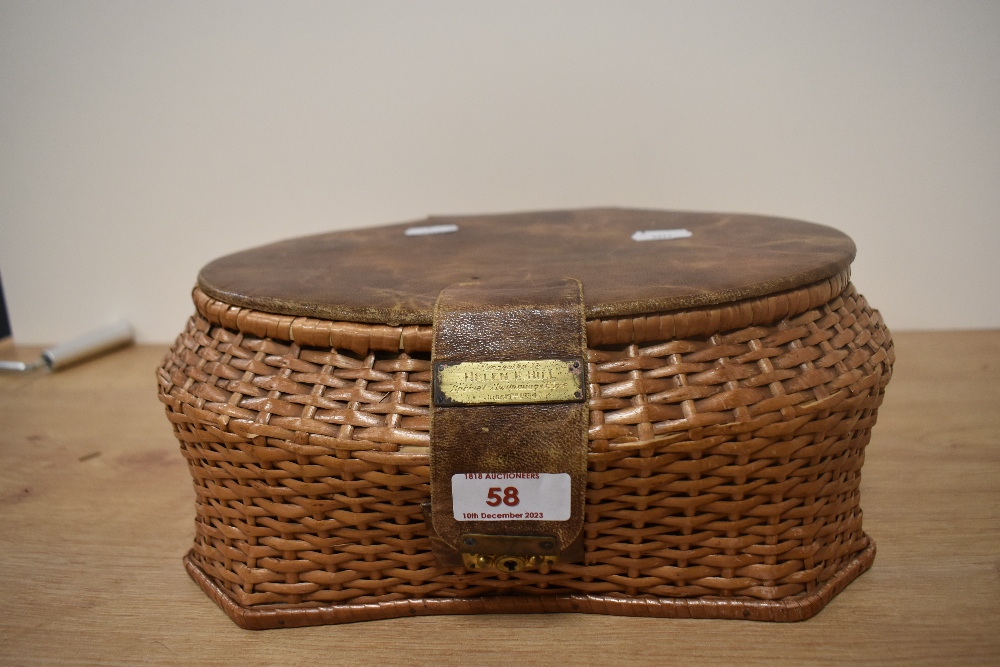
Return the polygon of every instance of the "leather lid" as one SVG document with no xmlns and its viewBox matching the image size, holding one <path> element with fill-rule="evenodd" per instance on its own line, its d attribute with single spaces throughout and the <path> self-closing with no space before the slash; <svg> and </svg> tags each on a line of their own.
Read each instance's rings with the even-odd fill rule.
<svg viewBox="0 0 1000 667">
<path fill-rule="evenodd" d="M 599 209 L 468 216 L 432 217 L 422 221 L 293 239 L 229 255 L 209 263 L 199 274 L 199 287 L 209 296 L 229 304 L 271 313 L 341 321 L 391 324 L 432 324 L 435 299 L 447 285 L 479 280 L 532 281 L 576 277 L 584 285 L 587 318 L 637 315 L 726 303 L 800 287 L 838 274 L 851 264 L 856 248 L 848 236 L 824 225 L 764 216 L 603 208 Z M 651 230 L 688 230 L 691 237 L 641 241 L 632 240 L 635 232 Z M 457 232 L 407 236 L 408 228 L 455 224 Z"/>
</svg>

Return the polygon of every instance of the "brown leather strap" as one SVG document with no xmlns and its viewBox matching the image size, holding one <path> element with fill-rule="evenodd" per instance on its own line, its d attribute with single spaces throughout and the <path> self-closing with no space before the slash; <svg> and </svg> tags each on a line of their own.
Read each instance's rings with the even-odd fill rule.
<svg viewBox="0 0 1000 667">
<path fill-rule="evenodd" d="M 568 279 L 540 284 L 456 284 L 442 291 L 436 303 L 432 360 L 435 378 L 434 404 L 431 411 L 431 493 L 432 545 L 442 565 L 461 565 L 460 552 L 482 553 L 483 543 L 511 546 L 514 542 L 493 537 L 538 538 L 543 545 L 555 542 L 552 552 L 567 561 L 582 532 L 586 486 L 587 430 L 586 384 L 583 374 L 586 343 L 582 288 L 577 280 Z M 493 521 L 456 519 L 453 492 L 453 476 L 507 474 L 503 479 L 520 479 L 516 475 L 569 475 L 570 519 L 561 521 L 517 519 Z M 558 359 L 564 372 L 578 373 L 578 393 L 554 397 L 545 393 L 507 396 L 505 390 L 515 391 L 529 385 L 495 385 L 471 399 L 442 391 L 442 382 L 449 367 L 458 364 L 481 371 L 485 368 L 523 368 L 518 366 L 468 365 L 478 362 L 530 362 Z M 516 517 L 524 507 L 498 505 L 497 510 Z M 495 484 L 505 491 L 514 482 L 500 481 Z M 478 550 L 469 535 L 480 535 Z M 539 403 L 534 400 L 560 401 Z"/>
</svg>

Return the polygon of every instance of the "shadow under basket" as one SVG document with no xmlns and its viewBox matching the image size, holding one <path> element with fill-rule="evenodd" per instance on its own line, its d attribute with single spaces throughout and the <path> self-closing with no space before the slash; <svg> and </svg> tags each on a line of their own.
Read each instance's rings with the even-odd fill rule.
<svg viewBox="0 0 1000 667">
<path fill-rule="evenodd" d="M 240 626 L 254 630 L 435 614 L 575 612 L 633 616 L 798 621 L 812 616 L 874 561 L 875 545 L 863 531 L 859 488 L 864 454 L 893 364 L 892 340 L 882 321 L 848 281 L 854 246 L 846 236 L 825 227 L 771 218 L 600 209 L 584 211 L 450 218 L 304 239 L 239 253 L 205 267 L 194 292 L 195 313 L 158 370 L 159 395 L 191 471 L 197 496 L 195 542 L 184 563 L 193 580 Z M 571 233 L 590 237 L 598 257 L 568 248 L 584 296 L 585 476 L 578 555 L 513 572 L 467 567 L 443 559 L 432 543 L 432 418 L 438 345 L 432 306 L 439 291 L 470 278 L 457 269 L 414 281 L 410 310 L 385 316 L 377 297 L 361 295 L 360 307 L 339 299 L 344 274 L 381 264 L 350 245 L 363 242 L 394 258 L 412 252 L 399 274 L 438 261 L 439 244 L 455 243 L 464 230 L 478 249 L 486 233 L 500 236 L 491 247 L 564 238 Z M 259 286 L 250 275 L 269 272 L 269 261 L 315 268 L 314 251 L 339 260 L 315 281 L 328 281 L 323 302 L 289 299 L 281 282 Z M 512 252 L 504 262 L 474 255 L 465 261 L 483 282 L 522 271 Z M 604 286 L 630 281 L 660 288 L 662 300 L 645 296 L 624 307 Z M 631 239 L 634 232 L 660 228 L 690 233 L 651 249 Z M 667 280 L 710 255 L 717 277 Z M 456 226 L 457 230 L 429 238 L 405 233 L 416 226 Z M 653 269 L 609 276 L 608 265 L 631 261 Z M 735 252 L 739 255 L 743 288 L 731 288 Z M 300 263 L 289 259 L 290 248 L 306 254 Z M 770 266 L 770 276 L 762 275 L 753 259 Z M 749 242 L 732 230 L 756 230 Z M 628 254 L 660 252 L 660 261 Z M 291 269 L 282 281 L 304 280 Z"/>
</svg>

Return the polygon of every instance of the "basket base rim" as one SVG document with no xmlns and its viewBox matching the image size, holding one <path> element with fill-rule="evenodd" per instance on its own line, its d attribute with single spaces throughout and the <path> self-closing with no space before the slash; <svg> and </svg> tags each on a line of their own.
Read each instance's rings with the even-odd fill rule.
<svg viewBox="0 0 1000 667">
<path fill-rule="evenodd" d="M 757 600 L 714 598 L 659 598 L 616 595 L 500 596 L 465 598 L 423 598 L 364 604 L 346 604 L 311 607 L 249 607 L 241 605 L 211 579 L 196 563 L 189 552 L 183 559 L 187 572 L 208 596 L 241 628 L 254 630 L 311 626 L 429 615 L 460 614 L 555 613 L 581 613 L 644 617 L 722 619 L 785 622 L 803 621 L 815 615 L 851 582 L 871 567 L 876 553 L 875 542 L 865 534 L 867 546 L 850 560 L 832 577 L 813 592 L 781 600 Z"/>
</svg>

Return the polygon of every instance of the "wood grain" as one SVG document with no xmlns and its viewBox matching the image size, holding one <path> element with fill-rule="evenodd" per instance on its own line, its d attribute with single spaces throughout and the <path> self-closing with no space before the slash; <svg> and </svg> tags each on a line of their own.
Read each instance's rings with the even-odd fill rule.
<svg viewBox="0 0 1000 667">
<path fill-rule="evenodd" d="M 866 528 L 880 548 L 874 566 L 809 622 L 782 625 L 732 621 L 646 619 L 579 615 L 461 616 L 411 618 L 348 625 L 259 632 L 239 630 L 187 577 L 180 560 L 193 539 L 193 495 L 190 479 L 155 394 L 153 371 L 166 348 L 138 347 L 60 373 L 0 377 L 0 663 L 7 665 L 64 664 L 141 665 L 240 664 L 261 665 L 397 663 L 427 664 L 768 664 L 844 663 L 859 664 L 996 664 L 1000 657 L 1000 385 L 1000 331 L 896 334 L 897 365 L 867 456 L 862 489 Z"/>
</svg>

